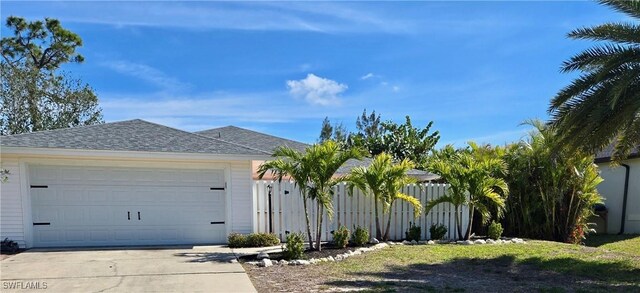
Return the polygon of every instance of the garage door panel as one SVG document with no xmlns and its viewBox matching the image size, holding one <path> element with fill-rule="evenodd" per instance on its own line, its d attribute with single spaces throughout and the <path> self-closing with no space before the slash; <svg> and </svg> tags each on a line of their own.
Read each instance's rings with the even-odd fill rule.
<svg viewBox="0 0 640 293">
<path fill-rule="evenodd" d="M 34 238 L 35 246 L 43 247 L 176 244 L 219 243 L 226 241 L 226 229 L 224 224 L 212 225 L 211 222 L 225 222 L 225 190 L 210 190 L 211 187 L 224 187 L 224 170 L 169 170 L 108 168 L 96 167 L 68 167 L 30 166 L 31 181 L 49 187 L 31 189 L 34 222 L 52 223 L 48 226 L 40 225 L 34 226 Z"/>
</svg>

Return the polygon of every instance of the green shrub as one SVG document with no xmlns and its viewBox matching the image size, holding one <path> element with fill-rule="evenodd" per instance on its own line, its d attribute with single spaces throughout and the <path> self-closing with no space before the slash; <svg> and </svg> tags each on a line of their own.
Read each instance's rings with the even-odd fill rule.
<svg viewBox="0 0 640 293">
<path fill-rule="evenodd" d="M 338 228 L 338 229 L 334 231 L 333 236 L 333 240 L 336 247 L 345 248 L 348 244 L 349 239 L 350 235 L 350 231 L 343 225 Z"/>
<path fill-rule="evenodd" d="M 246 243 L 246 236 L 238 233 L 231 233 L 228 237 L 228 246 L 232 248 L 236 248 L 245 247 Z"/>
<path fill-rule="evenodd" d="M 272 246 L 280 244 L 280 240 L 279 239 L 275 234 L 265 233 L 253 233 L 246 236 L 246 247 L 259 247 Z"/>
<path fill-rule="evenodd" d="M 419 241 L 421 237 L 421 228 L 420 226 L 416 226 L 414 223 L 410 222 L 409 223 L 410 225 L 408 229 L 405 233 L 405 237 L 407 241 L 413 241 L 411 240 Z"/>
<path fill-rule="evenodd" d="M 526 140 L 508 147 L 504 158 L 509 170 L 506 179 L 510 193 L 506 201 L 505 217 L 502 221 L 505 235 L 564 242 L 579 243 L 586 233 L 590 231 L 588 220 L 593 214 L 593 205 L 603 202 L 596 187 L 602 181 L 597 167 L 593 162 L 595 157 L 590 153 L 585 153 L 571 149 L 564 144 L 559 133 L 541 122 L 530 122 L 538 130 L 530 135 Z"/>
<path fill-rule="evenodd" d="M 249 247 L 261 247 L 278 245 L 281 242 L 275 234 L 263 233 L 254 233 L 246 235 L 241 234 L 237 233 L 233 233 L 228 236 L 228 246 L 232 248 Z"/>
<path fill-rule="evenodd" d="M 357 226 L 352 234 L 352 242 L 353 242 L 355 246 L 362 246 L 368 243 L 369 239 L 369 231 L 365 228 L 358 226 L 358 228 Z"/>
<path fill-rule="evenodd" d="M 489 238 L 496 240 L 500 238 L 501 237 L 503 232 L 503 228 L 501 224 L 494 221 L 492 221 L 488 228 L 488 234 Z"/>
<path fill-rule="evenodd" d="M 288 260 L 299 259 L 303 258 L 304 254 L 304 235 L 301 233 L 290 233 L 286 238 L 286 245 L 283 249 L 283 254 L 284 258 Z"/>
<path fill-rule="evenodd" d="M 431 239 L 434 240 L 438 240 L 443 239 L 446 234 L 447 234 L 447 227 L 442 224 L 432 224 L 429 230 L 430 231 Z"/>
</svg>

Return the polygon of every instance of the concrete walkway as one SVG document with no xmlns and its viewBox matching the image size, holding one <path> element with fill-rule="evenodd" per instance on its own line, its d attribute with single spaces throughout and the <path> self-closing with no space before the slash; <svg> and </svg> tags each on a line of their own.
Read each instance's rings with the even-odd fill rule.
<svg viewBox="0 0 640 293">
<path fill-rule="evenodd" d="M 208 292 L 256 292 L 248 276 L 240 264 L 229 262 L 236 257 L 229 248 L 221 246 L 201 246 L 197 247 L 169 247 L 82 249 L 46 250 L 30 250 L 0 261 L 1 292 L 11 292 L 10 288 L 17 288 L 21 292 L 29 292 L 23 288 L 32 288 L 34 292 Z"/>
</svg>

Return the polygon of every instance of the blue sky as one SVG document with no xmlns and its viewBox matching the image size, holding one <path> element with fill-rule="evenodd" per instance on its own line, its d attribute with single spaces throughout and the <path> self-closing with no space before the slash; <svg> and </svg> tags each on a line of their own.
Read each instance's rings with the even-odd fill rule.
<svg viewBox="0 0 640 293">
<path fill-rule="evenodd" d="M 528 129 L 519 124 L 529 118 L 546 119 L 549 99 L 576 75 L 559 73 L 561 62 L 592 43 L 566 39 L 566 33 L 577 27 L 624 20 L 623 16 L 593 2 L 235 2 L 55 2 L 1 1 L 2 20 L 11 14 L 33 20 L 48 17 L 56 18 L 83 38 L 84 46 L 79 50 L 86 60 L 84 64 L 64 66 L 64 70 L 90 84 L 99 96 L 105 120 L 112 121 L 140 118 L 191 131 L 227 125 L 235 125 L 307 142 L 315 142 L 325 116 L 352 129 L 363 109 L 376 110 L 384 120 L 403 121 L 405 115 L 411 115 L 414 125 L 423 126 L 432 120 L 442 136 L 440 145 L 451 143 L 462 145 L 469 140 L 498 144 L 520 139 Z M 9 32 L 3 26 L 2 36 Z"/>
</svg>

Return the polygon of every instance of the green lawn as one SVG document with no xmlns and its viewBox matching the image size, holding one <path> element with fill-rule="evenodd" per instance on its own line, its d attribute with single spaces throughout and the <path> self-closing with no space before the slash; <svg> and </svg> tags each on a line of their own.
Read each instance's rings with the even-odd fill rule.
<svg viewBox="0 0 640 293">
<path fill-rule="evenodd" d="M 638 256 L 640 256 L 640 234 L 634 234 L 614 235 L 604 234 L 602 235 L 593 235 L 588 237 L 585 241 L 586 246 L 596 247 L 613 251 L 626 253 Z"/>
<path fill-rule="evenodd" d="M 338 263 L 334 266 L 346 275 L 355 274 L 366 274 L 397 270 L 407 271 L 425 265 L 430 266 L 455 267 L 468 266 L 491 270 L 522 265 L 527 265 L 536 269 L 552 271 L 563 274 L 587 279 L 595 285 L 630 286 L 640 291 L 640 253 L 636 253 L 631 257 L 607 250 L 559 243 L 540 241 L 531 241 L 524 245 L 510 244 L 497 247 L 492 245 L 474 245 L 470 246 L 452 245 L 418 246 L 395 246 L 368 256 L 366 261 L 351 261 Z M 607 249 L 614 250 L 609 247 L 627 247 L 618 243 L 604 244 Z M 624 249 L 626 251 L 638 250 L 637 246 L 632 249 Z"/>
<path fill-rule="evenodd" d="M 640 292 L 640 254 L 637 250 L 639 236 L 622 239 L 618 238 L 600 239 L 597 247 L 593 247 L 543 241 L 529 241 L 525 244 L 481 245 L 435 245 L 395 246 L 350 258 L 345 261 L 333 263 L 324 263 L 303 267 L 279 266 L 267 269 L 250 269 L 249 273 L 259 291 L 266 292 L 277 290 L 293 291 L 308 290 L 331 291 L 349 289 L 389 292 L 488 292 L 599 292 L 604 291 L 627 292 Z M 594 244 L 596 240 L 592 239 L 589 243 Z"/>
</svg>

